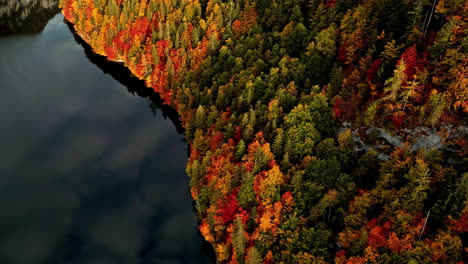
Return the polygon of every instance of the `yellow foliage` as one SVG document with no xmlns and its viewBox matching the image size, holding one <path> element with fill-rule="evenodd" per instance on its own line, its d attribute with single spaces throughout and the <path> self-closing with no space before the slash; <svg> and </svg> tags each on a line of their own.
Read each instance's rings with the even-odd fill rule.
<svg viewBox="0 0 468 264">
<path fill-rule="evenodd" d="M 348 129 L 338 135 L 338 142 L 341 150 L 345 149 L 346 146 L 348 142 L 351 138 L 351 129 Z"/>
<path fill-rule="evenodd" d="M 265 199 L 272 199 L 278 194 L 279 196 L 279 188 L 284 182 L 283 178 L 284 178 L 282 173 L 280 170 L 279 166 L 275 164 L 270 170 L 265 173 L 265 178 L 260 180 L 260 196 Z"/>
<path fill-rule="evenodd" d="M 228 259 L 229 255 L 229 251 L 227 246 L 224 244 L 217 244 L 215 252 L 216 250 L 217 261 L 222 262 Z"/>
<path fill-rule="evenodd" d="M 203 222 L 199 227 L 200 232 L 205 239 L 207 241 L 211 243 L 215 243 L 213 242 L 215 241 L 213 235 L 211 233 L 208 222 L 207 223 L 206 218 Z"/>
<path fill-rule="evenodd" d="M 299 252 L 296 256 L 297 264 L 323 264 L 328 263 L 319 257 L 316 257 L 306 252 Z"/>
</svg>

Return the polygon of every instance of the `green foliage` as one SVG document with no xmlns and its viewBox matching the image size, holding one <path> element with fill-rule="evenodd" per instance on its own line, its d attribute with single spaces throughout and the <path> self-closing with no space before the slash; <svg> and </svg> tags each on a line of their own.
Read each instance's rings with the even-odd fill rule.
<svg viewBox="0 0 468 264">
<path fill-rule="evenodd" d="M 207 115 L 206 111 L 203 105 L 199 105 L 196 112 L 195 117 L 195 127 L 204 130 L 202 129 L 206 129 Z"/>
<path fill-rule="evenodd" d="M 247 237 L 246 239 L 244 227 L 239 215 L 237 215 L 234 222 L 235 226 L 232 241 L 233 239 L 233 245 L 235 249 L 236 254 L 236 258 L 239 264 L 240 263 L 244 263 L 244 259 L 243 256 L 246 249 Z"/>
<path fill-rule="evenodd" d="M 409 6 L 405 4 L 405 2 L 401 0 L 378 0 L 374 6 L 373 10 L 369 12 L 375 16 L 376 23 L 375 27 L 379 33 L 383 31 L 385 32 L 385 34 L 391 38 L 393 37 L 402 35 L 405 31 L 408 24 L 409 16 L 408 14 L 409 10 L 408 11 Z"/>
<path fill-rule="evenodd" d="M 306 168 L 305 178 L 311 181 L 316 182 L 323 186 L 327 186 L 328 188 L 332 188 L 336 185 L 336 180 L 340 175 L 341 171 L 340 164 L 336 157 L 325 159 L 316 159 L 311 162 Z"/>
<path fill-rule="evenodd" d="M 238 144 L 237 147 L 237 149 L 235 153 L 235 157 L 239 160 L 241 160 L 244 155 L 245 155 L 246 151 L 246 146 L 243 140 L 241 139 Z"/>
<path fill-rule="evenodd" d="M 389 93 L 388 94 L 388 99 L 393 101 L 396 100 L 398 92 L 402 86 L 402 85 L 406 80 L 406 74 L 403 72 L 406 70 L 406 66 L 404 60 L 403 60 L 398 63 L 398 64 L 396 69 L 395 69 L 393 77 L 389 78 L 385 83 L 386 87 L 385 85 L 384 91 Z"/>
<path fill-rule="evenodd" d="M 239 202 L 240 205 L 245 208 L 250 208 L 252 205 L 255 199 L 254 182 L 254 176 L 252 173 L 248 172 L 249 173 L 246 173 L 241 184 L 238 196 Z"/>
<path fill-rule="evenodd" d="M 374 150 L 370 150 L 362 155 L 358 160 L 357 166 L 352 175 L 357 185 L 361 188 L 367 188 L 373 186 L 375 182 L 378 177 L 379 160 L 377 158 L 378 153 Z"/>
<path fill-rule="evenodd" d="M 364 123 L 368 126 L 370 126 L 375 125 L 378 115 L 378 107 L 380 102 L 377 100 L 373 102 L 368 106 L 366 111 L 364 115 Z"/>
<path fill-rule="evenodd" d="M 292 244 L 293 250 L 297 252 L 307 252 L 315 256 L 328 256 L 328 252 L 333 248 L 332 243 L 330 243 L 331 233 L 324 225 L 321 224 L 314 228 L 308 228 L 303 231 L 295 240 Z"/>
<path fill-rule="evenodd" d="M 431 107 L 432 108 L 428 117 L 427 118 L 426 123 L 429 125 L 433 126 L 437 123 L 441 116 L 443 112 L 443 111 L 447 106 L 447 104 L 444 98 L 444 94 L 436 93 L 430 97 L 429 103 Z"/>
<path fill-rule="evenodd" d="M 300 161 L 304 157 L 313 154 L 314 146 L 319 139 L 320 141 L 320 134 L 316 129 L 313 123 L 307 123 L 305 122 L 301 124 L 295 125 L 287 130 L 286 133 L 285 151 L 289 154 L 290 159 L 295 162 Z"/>
<path fill-rule="evenodd" d="M 244 263 L 249 264 L 258 264 L 262 263 L 262 259 L 258 251 L 255 247 L 251 247 L 248 252 L 247 255 L 246 262 Z"/>
<path fill-rule="evenodd" d="M 320 263 L 324 261 L 367 263 L 435 262 L 448 263 L 460 261 L 462 249 L 458 231 L 447 223 L 462 216 L 467 196 L 466 142 L 460 132 L 453 133 L 453 127 L 466 123 L 466 77 L 467 25 L 464 19 L 464 2 L 459 0 L 429 1 L 378 0 L 352 1 L 287 1 L 265 0 L 243 1 L 209 1 L 187 0 L 179 1 L 61 0 L 65 18 L 75 24 L 76 30 L 98 53 L 123 62 L 139 78 L 160 95 L 164 103 L 178 110 L 190 148 L 189 162 L 186 169 L 204 237 L 213 244 L 220 263 Z M 429 126 L 440 135 L 449 152 L 411 151 L 421 125 Z M 385 131 L 403 142 L 389 144 L 378 131 Z M 421 232 L 421 215 L 426 215 L 427 228 Z M 350 128 L 337 135 L 339 127 Z M 370 127 L 376 132 L 365 135 Z"/>
</svg>

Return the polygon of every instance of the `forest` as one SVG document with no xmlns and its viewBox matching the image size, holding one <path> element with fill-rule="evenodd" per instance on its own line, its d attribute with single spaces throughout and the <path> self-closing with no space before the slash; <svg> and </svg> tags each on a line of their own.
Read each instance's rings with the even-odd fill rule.
<svg viewBox="0 0 468 264">
<path fill-rule="evenodd" d="M 138 78 L 160 95 L 163 102 L 178 112 L 190 153 L 186 170 L 190 178 L 190 191 L 195 203 L 201 235 L 213 246 L 217 262 L 234 264 L 289 263 L 468 263 L 467 233 L 468 229 L 468 25 L 468 2 L 461 0 L 298 0 L 59 0 L 65 18 L 96 53 L 123 64 Z"/>
</svg>

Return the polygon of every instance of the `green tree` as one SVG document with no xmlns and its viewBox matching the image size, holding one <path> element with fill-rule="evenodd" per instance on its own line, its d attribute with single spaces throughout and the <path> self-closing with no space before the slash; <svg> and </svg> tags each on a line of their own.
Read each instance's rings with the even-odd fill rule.
<svg viewBox="0 0 468 264">
<path fill-rule="evenodd" d="M 402 85 L 406 80 L 406 73 L 405 75 L 406 66 L 404 60 L 400 60 L 395 70 L 394 71 L 394 76 L 385 81 L 385 84 L 384 91 L 389 93 L 387 97 L 388 100 L 395 101 L 397 98 L 398 92 L 402 86 Z"/>
<path fill-rule="evenodd" d="M 238 144 L 237 147 L 237 149 L 235 153 L 235 157 L 239 160 L 241 160 L 244 155 L 245 155 L 246 151 L 246 147 L 245 143 L 243 139 L 241 139 Z"/>
<path fill-rule="evenodd" d="M 261 264 L 263 260 L 262 259 L 260 254 L 254 245 L 253 247 L 249 248 L 246 259 L 246 264 Z"/>
<path fill-rule="evenodd" d="M 234 231 L 232 235 L 233 246 L 235 250 L 237 262 L 241 264 L 244 263 L 244 254 L 246 247 L 247 239 L 245 235 L 244 225 L 243 224 L 241 219 L 239 215 L 236 215 L 236 217 L 234 221 Z"/>
<path fill-rule="evenodd" d="M 202 130 L 206 129 L 207 115 L 205 108 L 203 105 L 199 105 L 196 111 L 195 118 L 195 127 Z"/>
</svg>

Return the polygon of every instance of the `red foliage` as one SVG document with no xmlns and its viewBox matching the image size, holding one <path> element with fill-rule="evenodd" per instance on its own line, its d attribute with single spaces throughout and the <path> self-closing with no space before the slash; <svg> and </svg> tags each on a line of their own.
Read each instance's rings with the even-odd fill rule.
<svg viewBox="0 0 468 264">
<path fill-rule="evenodd" d="M 393 232 L 390 233 L 387 243 L 387 247 L 394 252 L 399 253 L 402 249 L 403 247 L 401 242 L 397 235 Z"/>
<path fill-rule="evenodd" d="M 449 219 L 449 226 L 450 230 L 460 233 L 467 233 L 468 231 L 468 210 L 467 210 L 463 212 L 459 220 L 457 220 Z"/>
<path fill-rule="evenodd" d="M 241 220 L 244 225 L 246 224 L 250 217 L 250 214 L 239 205 L 238 210 L 238 214 Z"/>
<path fill-rule="evenodd" d="M 163 101 L 165 105 L 170 105 L 171 101 L 171 90 L 167 89 L 167 72 L 163 66 L 159 65 L 157 67 L 153 69 L 151 86 L 155 92 L 159 93 L 160 96 Z"/>
<path fill-rule="evenodd" d="M 370 82 L 372 80 L 376 73 L 379 69 L 382 64 L 382 59 L 376 59 L 372 64 L 370 68 L 367 72 L 366 77 L 366 81 Z"/>
<path fill-rule="evenodd" d="M 257 23 L 257 21 L 258 15 L 253 5 L 247 5 L 245 9 L 241 13 L 238 21 L 237 19 L 233 22 L 232 27 L 233 30 L 236 35 L 242 35 L 248 33 L 252 27 L 253 28 Z"/>
<path fill-rule="evenodd" d="M 339 47 L 338 52 L 337 58 L 340 62 L 345 63 L 347 59 L 347 56 L 346 56 L 348 44 L 346 43 L 341 43 L 343 44 Z"/>
<path fill-rule="evenodd" d="M 265 171 L 262 172 L 256 175 L 254 182 L 254 190 L 257 197 L 259 197 L 259 194 L 262 192 L 260 186 L 261 179 L 265 178 Z M 255 164 L 252 164 L 252 168 L 253 166 Z"/>
<path fill-rule="evenodd" d="M 194 70 L 198 69 L 200 65 L 203 60 L 207 55 L 208 49 L 208 41 L 205 36 L 200 43 L 193 51 L 192 54 L 192 63 L 193 61 L 192 69 Z"/>
<path fill-rule="evenodd" d="M 391 222 L 386 222 L 381 226 L 382 225 L 377 225 L 377 222 L 379 222 L 379 218 L 375 218 L 370 221 L 369 221 L 367 225 L 370 229 L 367 243 L 371 247 L 375 248 L 386 247 L 387 245 L 388 232 L 391 228 Z"/>
<path fill-rule="evenodd" d="M 233 220 L 235 216 L 239 211 L 239 209 L 242 209 L 237 200 L 236 195 L 237 197 L 237 192 L 233 191 L 223 199 L 219 200 L 218 201 L 218 209 L 217 214 L 221 219 L 223 224 L 225 225 Z M 247 214 L 246 212 L 242 210 L 241 212 L 241 216 L 245 216 Z M 241 217 L 243 221 L 245 217 Z"/>
<path fill-rule="evenodd" d="M 342 99 L 339 99 L 335 100 L 335 101 L 333 105 L 333 111 L 334 115 L 338 118 L 341 118 L 343 115 L 342 111 L 341 106 L 344 102 Z"/>
<path fill-rule="evenodd" d="M 326 8 L 330 8 L 335 6 L 336 4 L 336 0 L 328 0 L 326 3 Z"/>
<path fill-rule="evenodd" d="M 128 34 L 129 33 L 128 30 L 123 30 L 119 31 L 115 38 L 114 38 L 112 42 L 115 46 L 117 48 L 118 52 L 127 51 L 131 48 L 130 47 L 131 42 L 129 41 Z"/>
<path fill-rule="evenodd" d="M 249 162 L 244 162 L 243 164 L 247 172 L 251 172 L 253 170 L 254 164 L 255 163 Z"/>
<path fill-rule="evenodd" d="M 468 155 L 468 140 L 466 138 L 462 137 L 459 138 L 455 140 L 455 144 L 456 144 L 459 150 L 457 151 L 459 156 L 463 156 Z"/>
<path fill-rule="evenodd" d="M 282 196 L 282 199 L 280 200 L 285 201 L 289 201 L 293 199 L 292 193 L 289 191 L 285 192 Z"/>
<path fill-rule="evenodd" d="M 189 163 L 193 161 L 198 159 L 200 155 L 199 151 L 193 147 L 190 148 Z"/>
<path fill-rule="evenodd" d="M 273 166 L 277 165 L 276 161 L 274 160 L 276 159 L 272 159 L 268 162 L 269 168 L 273 168 Z"/>
<path fill-rule="evenodd" d="M 359 93 L 355 93 L 355 94 L 350 97 L 352 98 L 346 98 L 346 101 L 340 98 L 336 99 L 333 105 L 333 113 L 335 117 L 340 118 L 343 120 L 354 120 L 356 117 L 356 115 L 359 111 L 359 106 L 363 104 L 362 103 L 363 97 Z"/>
<path fill-rule="evenodd" d="M 437 31 L 432 30 L 428 30 L 430 31 L 426 34 L 425 39 L 423 42 L 423 45 L 429 46 L 433 44 L 437 36 Z"/>
<path fill-rule="evenodd" d="M 228 140 L 228 144 L 230 147 L 234 147 L 238 144 L 237 143 L 234 139 L 230 138 Z"/>
<path fill-rule="evenodd" d="M 240 141 L 242 138 L 242 130 L 240 126 L 237 126 L 235 132 L 234 136 L 233 137 L 236 141 Z"/>
<path fill-rule="evenodd" d="M 271 250 L 269 251 L 268 251 L 263 261 L 263 264 L 270 264 L 274 263 L 273 255 Z"/>
<path fill-rule="evenodd" d="M 159 57 L 160 63 L 159 65 L 165 65 L 166 60 L 165 51 L 168 47 L 168 44 L 166 40 L 158 40 L 156 44 L 157 53 Z"/>
<path fill-rule="evenodd" d="M 181 39 L 184 43 L 184 40 L 187 44 L 186 50 L 187 48 L 190 53 L 191 53 L 193 48 L 192 45 L 192 40 L 193 30 L 194 28 L 192 24 L 188 23 L 188 24 L 185 30 L 183 31 Z"/>
<path fill-rule="evenodd" d="M 133 22 L 131 27 L 130 30 L 131 37 L 132 39 L 136 36 L 140 36 L 142 41 L 143 40 L 144 40 L 146 36 L 149 32 L 150 27 L 149 26 L 150 24 L 146 16 L 144 16 L 137 19 Z"/>
<path fill-rule="evenodd" d="M 107 46 L 107 44 L 104 48 L 104 49 L 109 60 L 116 60 L 117 58 L 117 50 L 114 45 Z"/>
<path fill-rule="evenodd" d="M 339 264 L 349 263 L 348 262 L 346 258 L 346 250 L 341 250 L 337 252 L 335 256 L 334 263 Z"/>
<path fill-rule="evenodd" d="M 157 30 L 159 27 L 159 12 L 154 12 L 151 21 L 151 25 L 152 29 Z"/>
<path fill-rule="evenodd" d="M 86 17 L 87 19 L 91 19 L 92 15 L 92 12 L 94 8 L 94 6 L 91 1 L 91 4 L 85 8 Z"/>
<path fill-rule="evenodd" d="M 412 78 L 416 71 L 416 67 L 415 69 L 417 58 L 417 54 L 416 45 L 413 45 L 413 46 L 409 48 L 402 54 L 401 59 L 403 59 L 405 63 L 406 67 L 405 71 L 404 71 L 407 76 L 408 79 Z"/>
<path fill-rule="evenodd" d="M 370 229 L 378 225 L 378 224 L 380 220 L 379 218 L 374 218 L 372 219 L 368 222 L 366 226 Z"/>
<path fill-rule="evenodd" d="M 237 18 L 232 24 L 232 28 L 235 34 L 241 34 L 242 21 L 241 23 Z"/>
<path fill-rule="evenodd" d="M 175 49 L 169 49 L 169 56 L 171 60 L 175 71 L 176 71 L 180 68 L 181 62 L 179 58 L 179 54 L 177 50 Z"/>
<path fill-rule="evenodd" d="M 63 7 L 63 14 L 65 18 L 69 21 L 73 23 L 74 21 L 74 16 L 72 14 L 76 13 L 75 12 L 71 4 L 72 1 L 70 0 L 65 0 Z"/>
<path fill-rule="evenodd" d="M 341 257 L 346 256 L 346 250 L 342 249 L 344 250 L 341 250 L 336 253 L 336 257 Z"/>
<path fill-rule="evenodd" d="M 361 189 L 359 188 L 355 191 L 357 191 L 357 193 L 355 197 L 356 198 L 363 196 L 364 194 L 370 192 L 366 189 Z"/>
<path fill-rule="evenodd" d="M 420 71 L 429 64 L 429 60 L 428 62 L 427 57 L 428 56 L 427 52 L 421 53 L 421 57 L 418 57 L 418 53 L 416 47 L 416 45 L 414 45 L 405 50 L 405 52 L 401 55 L 401 59 L 404 60 L 406 68 L 405 71 L 404 71 L 407 77 L 407 80 L 411 81 L 414 79 L 414 75 L 419 71 Z"/>
<path fill-rule="evenodd" d="M 394 127 L 397 128 L 401 127 L 403 125 L 404 121 L 404 115 L 399 115 L 393 114 L 385 118 L 392 121 Z"/>
<path fill-rule="evenodd" d="M 215 151 L 223 141 L 224 137 L 223 133 L 220 131 L 216 131 L 214 135 L 210 138 L 209 143 L 210 149 L 213 151 Z"/>
<path fill-rule="evenodd" d="M 287 211 L 292 211 L 293 205 L 294 207 L 294 199 L 292 194 L 289 190 L 288 192 L 286 192 L 282 195 L 281 200 L 284 206 L 284 209 Z"/>
</svg>

